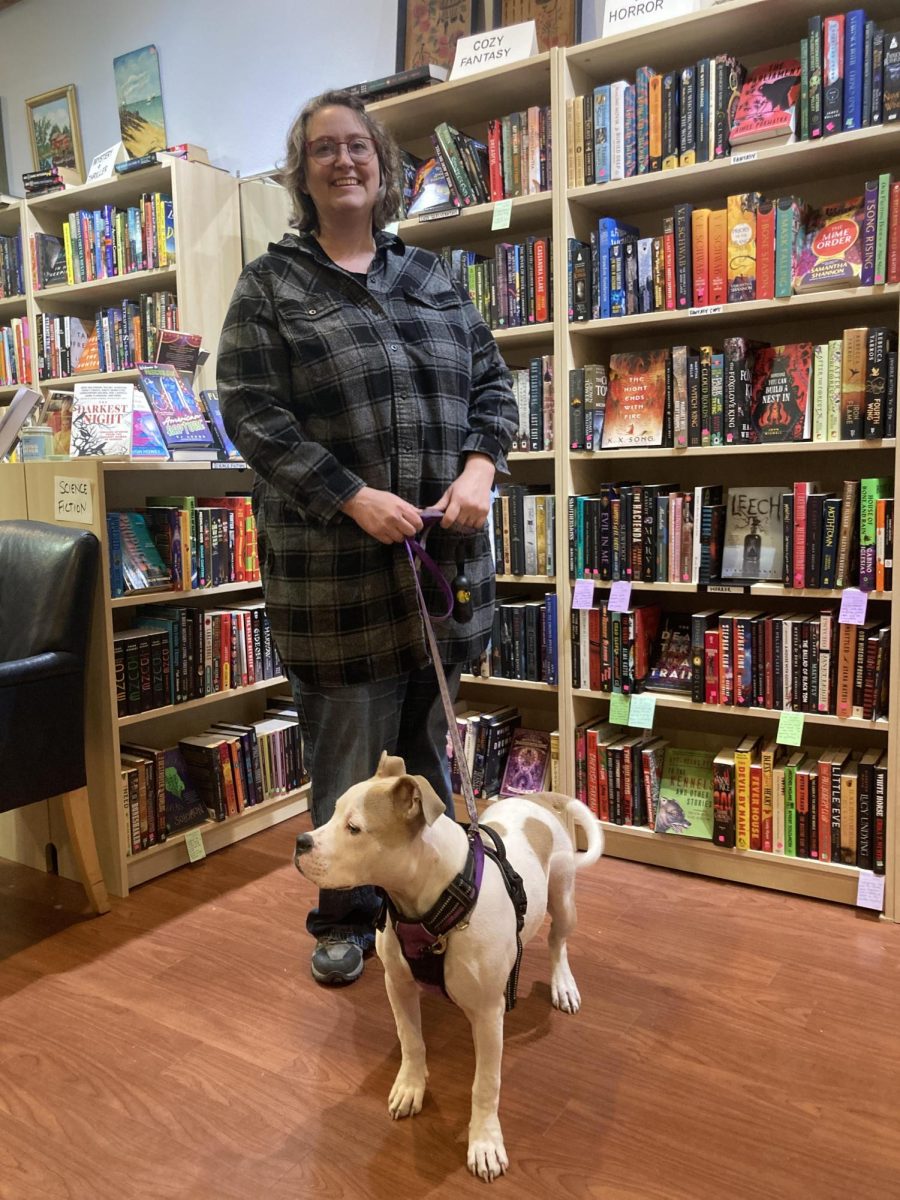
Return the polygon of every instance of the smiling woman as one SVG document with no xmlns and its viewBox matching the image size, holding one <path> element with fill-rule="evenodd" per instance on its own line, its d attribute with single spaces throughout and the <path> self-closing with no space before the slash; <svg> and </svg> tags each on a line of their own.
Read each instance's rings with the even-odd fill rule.
<svg viewBox="0 0 900 1200">
<path fill-rule="evenodd" d="M 506 370 L 490 332 L 468 298 L 455 289 L 441 259 L 384 231 L 398 210 L 397 151 L 384 129 L 346 92 L 328 92 L 307 104 L 291 127 L 281 180 L 292 199 L 298 231 L 246 267 L 236 289 L 219 348 L 219 392 L 226 428 L 258 475 L 254 501 L 266 605 L 276 643 L 292 683 L 312 785 L 312 809 L 317 827 L 329 821 L 338 795 L 373 773 L 383 750 L 402 756 L 451 812 L 446 723 L 435 671 L 429 659 L 404 540 L 422 529 L 421 509 L 438 508 L 444 517 L 429 535 L 428 551 L 449 583 L 463 563 L 472 594 L 472 614 L 442 626 L 439 649 L 454 693 L 464 662 L 472 662 L 489 638 L 493 613 L 493 563 L 485 523 L 496 469 L 502 472 L 518 416 Z M 347 983 L 360 976 L 379 904 L 371 887 L 342 891 L 323 889 L 306 926 L 317 939 L 312 974 L 319 983 Z M 425 581 L 426 599 L 435 610 L 437 583 Z"/>
</svg>

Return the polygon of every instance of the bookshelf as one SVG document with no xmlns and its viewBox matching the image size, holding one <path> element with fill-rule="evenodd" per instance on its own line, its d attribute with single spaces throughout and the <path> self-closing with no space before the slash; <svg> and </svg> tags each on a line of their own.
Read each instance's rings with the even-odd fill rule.
<svg viewBox="0 0 900 1200">
<path fill-rule="evenodd" d="M 181 703 L 122 717 L 117 715 L 113 645 L 114 631 L 132 626 L 133 610 L 148 603 L 173 603 L 205 607 L 227 606 L 230 598 L 253 598 L 261 594 L 260 584 L 244 583 L 180 592 L 133 593 L 112 600 L 109 595 L 109 549 L 106 531 L 106 512 L 143 504 L 148 493 L 218 496 L 231 492 L 249 492 L 253 477 L 250 469 L 219 469 L 211 463 L 145 464 L 87 458 L 59 462 L 30 462 L 18 467 L 24 474 L 24 488 L 29 519 L 54 521 L 54 479 L 58 474 L 88 480 L 92 498 L 91 520 L 78 526 L 96 533 L 102 545 L 101 573 L 93 608 L 87 688 L 88 694 L 86 742 L 88 785 L 100 861 L 109 891 L 123 897 L 133 887 L 188 861 L 183 833 L 137 854 L 126 853 L 126 818 L 122 804 L 119 765 L 120 740 L 162 747 L 173 745 L 182 737 L 204 731 L 211 722 L 224 720 L 242 722 L 260 719 L 271 696 L 290 692 L 285 678 L 281 676 Z M 245 809 L 238 816 L 200 826 L 207 854 L 307 810 L 307 786 Z M 61 815 L 51 802 L 48 813 L 50 838 L 59 847 L 61 873 L 72 873 Z M 0 474 L 3 480 L 9 465 Z"/>
<path fill-rule="evenodd" d="M 24 201 L 14 200 L 0 207 L 0 237 L 13 237 L 22 230 Z M 27 293 L 16 294 L 0 297 L 0 326 L 8 326 L 12 320 L 27 316 Z M 0 376 L 0 409 L 8 404 L 15 392 L 18 385 L 4 383 Z"/>
<path fill-rule="evenodd" d="M 400 147 L 423 159 L 432 155 L 430 136 L 438 122 L 445 121 L 472 136 L 487 141 L 488 120 L 535 105 L 550 106 L 552 114 L 559 112 L 557 54 L 544 53 L 521 63 L 508 65 L 486 74 L 370 105 L 369 110 L 391 130 Z M 553 116 L 552 190 L 512 198 L 508 227 L 493 231 L 494 204 L 474 204 L 445 219 L 406 219 L 399 223 L 398 234 L 406 243 L 439 252 L 447 245 L 491 256 L 497 243 L 522 241 L 527 235 L 552 236 L 557 227 L 562 194 L 558 186 L 561 168 L 559 119 Z M 559 688 L 540 682 L 502 678 L 477 679 L 463 674 L 459 699 L 472 705 L 517 704 L 525 724 L 549 730 L 561 728 L 562 698 Z M 526 368 L 533 357 L 557 353 L 564 326 L 556 319 L 550 322 L 497 329 L 494 337 L 509 368 Z M 558 451 L 514 451 L 509 455 L 510 481 L 549 488 L 559 502 Z M 498 575 L 497 599 L 525 598 L 538 601 L 545 592 L 558 593 L 556 577 Z M 559 313 L 558 288 L 554 296 L 554 313 Z M 557 528 L 562 516 L 557 506 Z M 558 256 L 553 246 L 554 267 Z"/>
<path fill-rule="evenodd" d="M 24 201 L 23 249 L 27 254 L 34 233 L 61 235 L 62 227 L 70 213 L 112 205 L 122 208 L 138 204 L 142 194 L 158 192 L 172 196 L 176 254 L 174 266 L 149 269 L 86 282 L 37 288 L 29 271 L 28 308 L 32 333 L 33 378 L 37 384 L 36 324 L 44 312 L 92 319 L 98 309 L 113 307 L 142 293 L 165 291 L 177 294 L 180 329 L 202 333 L 209 358 L 198 371 L 199 387 L 214 387 L 217 340 L 241 265 L 238 180 L 222 170 L 206 165 L 173 158 L 164 164 Z M 41 380 L 38 387 L 69 387 L 76 381 L 137 381 L 137 372 L 123 371 Z"/>
<path fill-rule="evenodd" d="M 556 233 L 556 277 L 566 279 L 566 238 L 585 239 L 599 216 L 616 217 L 638 226 L 644 235 L 661 233 L 661 219 L 680 201 L 716 209 L 727 195 L 754 190 L 773 197 L 796 191 L 815 204 L 860 192 L 860 183 L 896 161 L 900 127 L 893 124 L 777 148 L 751 147 L 735 161 L 727 158 L 597 185 L 568 188 Z M 743 335 L 776 343 L 837 337 L 843 327 L 881 323 L 897 329 L 900 289 L 896 285 L 820 292 L 771 301 L 765 300 L 572 323 L 560 339 L 558 427 L 568 431 L 567 377 L 570 368 L 609 360 L 609 353 L 692 343 L 721 345 L 721 337 Z M 777 7 L 765 0 L 733 0 L 729 4 L 564 51 L 559 55 L 559 103 L 619 79 L 633 79 L 636 69 L 647 64 L 662 73 L 722 52 L 736 53 L 748 67 L 797 54 L 809 17 L 829 13 L 815 0 L 795 0 Z M 681 488 L 709 484 L 792 483 L 794 479 L 896 475 L 896 439 L 863 443 L 814 443 L 561 453 L 560 496 L 594 493 L 601 481 L 627 478 L 643 483 L 675 481 Z M 752 851 L 724 850 L 702 840 L 657 835 L 649 830 L 605 823 L 607 853 L 637 861 L 853 904 L 859 871 L 854 867 Z M 842 744 L 858 750 L 875 745 L 888 753 L 886 918 L 900 920 L 896 781 L 900 755 L 900 716 L 895 711 L 889 721 L 872 722 L 805 713 L 803 744 L 812 751 Z M 774 736 L 778 711 L 692 703 L 688 696 L 657 693 L 653 731 L 677 743 L 716 752 L 748 733 Z M 687 612 L 714 607 L 780 612 L 816 610 L 823 600 L 839 601 L 840 592 L 760 584 L 738 588 L 671 583 L 633 584 L 642 602 L 659 600 L 665 611 Z M 574 730 L 580 722 L 605 717 L 609 696 L 574 686 L 570 656 L 560 663 L 562 783 L 567 792 L 574 787 Z M 878 0 L 867 7 L 867 16 L 890 29 L 897 29 L 897 5 Z M 560 625 L 570 639 L 572 580 L 561 573 Z M 873 612 L 893 623 L 897 618 L 893 592 L 870 595 Z M 892 679 L 900 666 L 896 645 L 891 654 Z M 565 116 L 557 115 L 555 126 L 565 137 Z"/>
</svg>

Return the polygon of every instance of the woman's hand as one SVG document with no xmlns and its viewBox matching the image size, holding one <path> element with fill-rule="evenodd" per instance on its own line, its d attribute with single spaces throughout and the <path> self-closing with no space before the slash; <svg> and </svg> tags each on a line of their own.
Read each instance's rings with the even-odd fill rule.
<svg viewBox="0 0 900 1200">
<path fill-rule="evenodd" d="M 342 511 L 349 516 L 368 534 L 383 544 L 398 543 L 422 529 L 422 521 L 418 510 L 412 505 L 390 492 L 364 486 L 342 506 Z"/>
<path fill-rule="evenodd" d="M 487 456 L 480 454 L 470 454 L 461 473 L 445 492 L 434 507 L 445 512 L 440 527 L 474 530 L 483 528 L 490 509 L 491 495 L 495 474 L 494 462 Z"/>
</svg>

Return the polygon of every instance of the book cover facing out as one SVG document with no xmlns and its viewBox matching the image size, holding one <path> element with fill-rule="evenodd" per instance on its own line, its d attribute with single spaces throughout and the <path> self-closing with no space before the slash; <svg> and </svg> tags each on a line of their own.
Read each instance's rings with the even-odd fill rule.
<svg viewBox="0 0 900 1200">
<path fill-rule="evenodd" d="M 813 356 L 812 343 L 803 342 L 761 348 L 754 359 L 750 415 L 753 440 L 760 442 L 798 442 L 810 437 L 811 411 L 809 396 Z"/>
<path fill-rule="evenodd" d="M 185 387 L 177 369 L 173 365 L 139 364 L 140 384 L 155 417 L 164 441 L 169 450 L 211 448 L 216 444 L 195 395 Z"/>
<path fill-rule="evenodd" d="M 801 292 L 824 288 L 859 284 L 862 267 L 862 232 L 865 214 L 864 197 L 860 195 L 847 200 L 823 206 L 810 214 L 803 248 L 800 255 L 794 279 L 794 291 Z"/>
<path fill-rule="evenodd" d="M 721 579 L 762 580 L 781 581 L 783 558 L 783 527 L 782 496 L 786 487 L 774 484 L 769 486 L 729 488 L 727 496 L 725 535 L 722 556 Z"/>
<path fill-rule="evenodd" d="M 612 354 L 610 363 L 605 422 L 603 430 L 603 449 L 611 449 L 628 446 L 658 447 L 662 445 L 666 403 L 666 374 L 669 350 Z"/>
<path fill-rule="evenodd" d="M 655 825 L 655 832 L 712 840 L 713 826 L 713 756 L 710 752 L 669 747 L 666 751 Z"/>
</svg>

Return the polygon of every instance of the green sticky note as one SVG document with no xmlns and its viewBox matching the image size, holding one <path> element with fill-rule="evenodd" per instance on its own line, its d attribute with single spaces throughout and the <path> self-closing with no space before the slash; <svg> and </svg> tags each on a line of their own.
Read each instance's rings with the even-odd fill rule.
<svg viewBox="0 0 900 1200">
<path fill-rule="evenodd" d="M 800 746 L 802 741 L 804 722 L 804 716 L 803 712 L 782 711 L 780 715 L 776 739 L 779 744 L 795 746 Z"/>
<path fill-rule="evenodd" d="M 512 199 L 504 199 L 495 202 L 492 217 L 492 231 L 508 229 L 511 223 Z"/>
<path fill-rule="evenodd" d="M 615 692 L 610 697 L 609 721 L 614 724 L 625 725 L 629 723 L 630 696 Z"/>
<path fill-rule="evenodd" d="M 631 726 L 652 730 L 655 714 L 656 697 L 645 693 L 632 695 L 628 723 Z"/>
<path fill-rule="evenodd" d="M 185 844 L 190 862 L 196 862 L 206 857 L 206 853 L 201 831 L 198 829 L 191 829 L 185 835 Z"/>
</svg>

